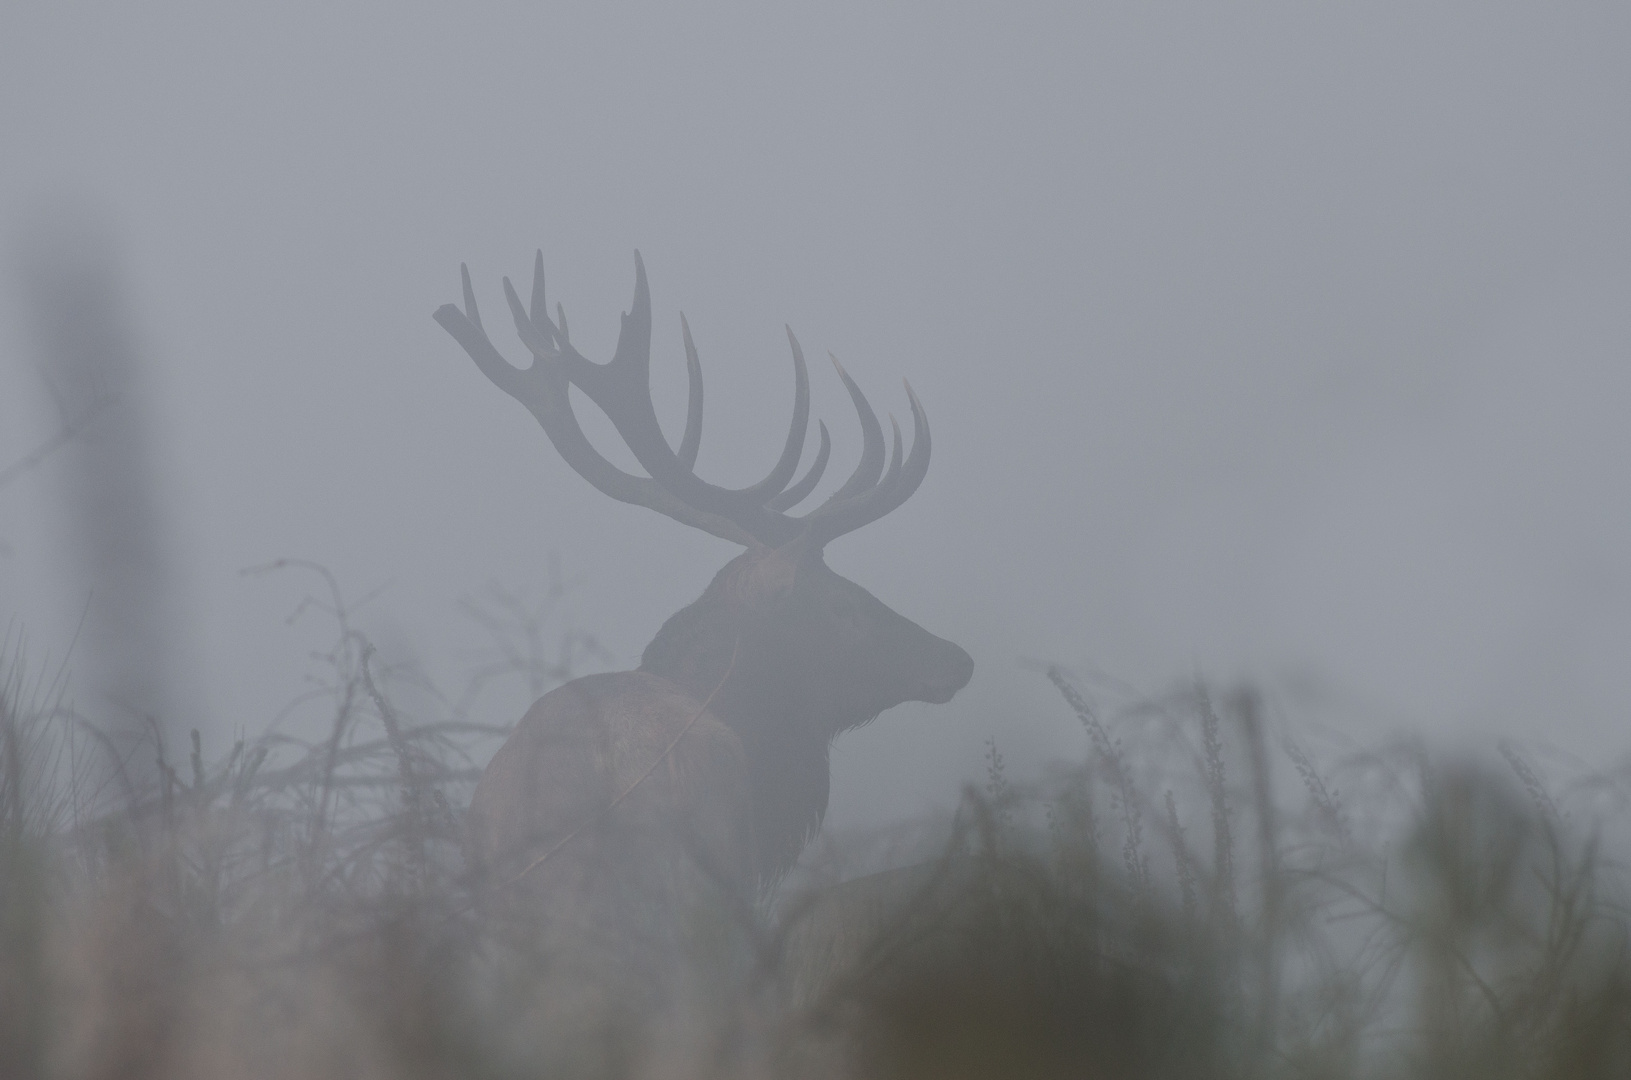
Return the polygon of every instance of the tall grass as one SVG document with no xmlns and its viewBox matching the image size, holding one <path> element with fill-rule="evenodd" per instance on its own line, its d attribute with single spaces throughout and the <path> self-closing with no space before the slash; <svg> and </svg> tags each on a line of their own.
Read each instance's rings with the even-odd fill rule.
<svg viewBox="0 0 1631 1080">
<path fill-rule="evenodd" d="M 461 852 L 461 815 L 483 760 L 507 729 L 476 722 L 379 658 L 321 567 L 285 563 L 322 586 L 311 602 L 336 628 L 306 706 L 324 709 L 323 730 L 306 738 L 274 732 L 215 748 L 196 732 L 182 748 L 148 742 L 160 781 L 138 789 L 125 755 L 66 705 L 62 677 L 38 677 L 15 641 L 0 656 L 0 1073 L 28 1077 L 620 1076 L 1578 1078 L 1631 1076 L 1631 962 L 1623 869 L 1612 856 L 1625 777 L 1594 775 L 1547 781 L 1519 748 L 1445 755 L 1407 740 L 1361 753 L 1315 754 L 1252 693 L 1189 685 L 1155 697 L 1112 693 L 1052 668 L 1045 673 L 1086 732 L 1089 754 L 1025 785 L 1008 775 L 998 739 L 988 745 L 985 783 L 968 791 L 955 815 L 865 838 L 823 837 L 795 874 L 753 906 L 686 911 L 662 980 L 638 995 L 585 997 L 580 972 L 490 924 L 489 884 L 468 875 Z M 540 627 L 550 607 L 489 598 L 479 620 L 496 642 L 477 675 L 519 674 L 536 693 L 571 675 L 577 644 L 548 648 Z"/>
</svg>

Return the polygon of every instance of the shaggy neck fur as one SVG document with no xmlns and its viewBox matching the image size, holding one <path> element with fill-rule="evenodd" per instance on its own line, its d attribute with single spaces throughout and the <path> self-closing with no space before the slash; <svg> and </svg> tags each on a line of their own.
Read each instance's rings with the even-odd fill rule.
<svg viewBox="0 0 1631 1080">
<path fill-rule="evenodd" d="M 757 871 L 762 881 L 771 882 L 789 869 L 812 834 L 820 827 L 827 805 L 830 779 L 829 746 L 835 734 L 873 718 L 840 716 L 820 710 L 819 699 L 804 692 L 793 659 L 770 654 L 752 622 L 724 598 L 706 595 L 669 619 L 645 651 L 640 669 L 672 680 L 700 701 L 712 698 L 710 709 L 740 737 L 748 762 L 753 803 Z"/>
<path fill-rule="evenodd" d="M 969 678 L 973 664 L 967 653 L 893 612 L 869 593 L 828 569 L 817 552 L 782 549 L 746 552 L 725 566 L 698 600 L 669 619 L 644 653 L 641 670 L 670 680 L 710 708 L 740 739 L 751 775 L 757 866 L 762 880 L 771 881 L 791 867 L 809 836 L 820 826 L 828 800 L 830 741 L 839 733 L 870 721 L 885 709 L 905 701 L 946 702 Z"/>
</svg>

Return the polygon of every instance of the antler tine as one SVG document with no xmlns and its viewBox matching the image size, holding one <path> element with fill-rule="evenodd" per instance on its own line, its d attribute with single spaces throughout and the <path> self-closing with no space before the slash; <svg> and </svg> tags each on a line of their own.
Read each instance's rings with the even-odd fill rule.
<svg viewBox="0 0 1631 1080">
<path fill-rule="evenodd" d="M 465 305 L 465 314 L 468 320 L 476 329 L 480 330 L 482 326 L 467 264 L 461 263 L 461 273 L 463 293 Z"/>
<path fill-rule="evenodd" d="M 804 477 L 790 488 L 766 502 L 767 508 L 773 511 L 782 512 L 792 508 L 809 495 L 819 481 L 828 462 L 831 446 L 830 435 L 824 423 L 819 421 L 820 446 L 816 459 Z"/>
<path fill-rule="evenodd" d="M 637 251 L 635 294 L 629 311 L 624 314 L 614 357 L 603 366 L 586 361 L 572 365 L 568 376 L 604 411 L 642 467 L 659 484 L 681 500 L 701 510 L 735 519 L 742 527 L 757 535 L 767 527 L 764 521 L 749 522 L 761 508 L 737 492 L 704 482 L 676 455 L 663 434 L 656 417 L 649 384 L 651 316 L 650 297 L 643 261 Z"/>
<path fill-rule="evenodd" d="M 863 526 L 891 512 L 914 493 L 926 475 L 932 446 L 926 414 L 908 382 L 905 386 L 912 412 L 914 433 L 911 451 L 902 462 L 900 430 L 896 424 L 892 465 L 882 481 L 866 491 L 842 503 L 830 502 L 805 516 L 807 540 L 820 545 Z"/>
<path fill-rule="evenodd" d="M 539 248 L 535 254 L 534 274 L 529 312 L 531 319 L 535 326 L 541 321 L 548 322 L 547 303 L 545 297 L 545 276 L 542 252 Z"/>
<path fill-rule="evenodd" d="M 649 289 L 642 260 L 637 251 L 635 292 L 630 310 L 624 314 L 614 357 L 605 364 L 594 364 L 567 347 L 558 353 L 568 379 L 601 408 L 647 473 L 672 495 L 700 511 L 730 519 L 763 542 L 775 545 L 799 531 L 795 523 L 765 510 L 764 500 L 784 488 L 797 465 L 808 417 L 808 383 L 800 357 L 795 353 L 795 429 L 787 439 L 791 447 L 764 481 L 745 489 L 727 489 L 701 480 L 686 461 L 671 448 L 657 421 L 649 384 L 651 316 Z"/>
<path fill-rule="evenodd" d="M 682 312 L 680 317 L 688 371 L 688 405 L 686 425 L 678 454 L 680 461 L 688 468 L 694 469 L 700 446 L 703 403 L 703 386 L 700 362 L 686 318 Z"/>
<path fill-rule="evenodd" d="M 881 426 L 872 408 L 858 386 L 834 355 L 830 359 L 846 388 L 858 415 L 863 435 L 863 449 L 855 470 L 844 484 L 827 499 L 812 515 L 833 508 L 874 486 L 883 470 L 885 448 Z"/>
<path fill-rule="evenodd" d="M 502 283 L 518 335 L 538 362 L 555 367 L 561 366 L 564 359 L 563 352 L 551 339 L 556 337 L 553 326 L 546 318 L 544 327 L 539 327 L 522 304 L 509 278 L 505 277 Z"/>
<path fill-rule="evenodd" d="M 877 487 L 887 489 L 897 482 L 902 470 L 903 453 L 901 428 L 897 418 L 892 412 L 889 417 L 892 430 L 892 451 L 889 468 Z"/>
<path fill-rule="evenodd" d="M 515 368 L 496 350 L 479 322 L 467 268 L 461 268 L 464 280 L 466 311 L 447 303 L 432 316 L 456 340 L 489 379 L 532 412 L 565 462 L 604 494 L 624 502 L 647 507 L 726 540 L 749 547 L 757 541 L 755 535 L 728 517 L 710 514 L 679 499 L 652 480 L 623 472 L 597 452 L 579 426 L 570 404 L 566 361 L 574 359 L 588 364 L 567 347 L 560 351 L 548 347 L 529 319 L 517 318 L 518 328 L 527 327 L 529 344 L 545 345 L 544 351 L 535 351 L 535 363 L 528 369 Z M 513 298 L 512 309 L 521 317 L 519 298 Z"/>
<path fill-rule="evenodd" d="M 782 453 L 775 466 L 761 481 L 741 491 L 749 499 L 761 503 L 780 494 L 792 479 L 801 456 L 808 429 L 809 401 L 809 383 L 806 363 L 800 346 L 790 327 L 785 327 L 793 356 L 795 379 L 795 402 L 792 420 Z"/>
<path fill-rule="evenodd" d="M 808 429 L 809 387 L 807 367 L 800 345 L 789 327 L 787 332 L 793 356 L 795 379 L 795 404 L 789 431 L 782 453 L 775 466 L 762 480 L 748 487 L 736 490 L 745 500 L 769 506 L 767 499 L 778 496 L 786 487 L 796 470 Z M 702 414 L 702 379 L 700 362 L 686 317 L 681 313 L 682 335 L 686 351 L 690 391 L 686 427 L 677 457 L 689 469 L 694 469 L 700 442 Z"/>
<path fill-rule="evenodd" d="M 484 374 L 499 387 L 514 396 L 520 392 L 523 373 L 502 357 L 491 343 L 480 322 L 467 267 L 461 264 L 466 306 L 464 311 L 451 304 L 442 305 L 432 317 L 457 340 Z"/>
</svg>

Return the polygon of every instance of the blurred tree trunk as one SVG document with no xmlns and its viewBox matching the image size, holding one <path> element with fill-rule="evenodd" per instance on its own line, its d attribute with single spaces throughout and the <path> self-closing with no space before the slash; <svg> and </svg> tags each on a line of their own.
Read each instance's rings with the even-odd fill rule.
<svg viewBox="0 0 1631 1080">
<path fill-rule="evenodd" d="M 174 593 L 150 444 L 149 419 L 144 410 L 143 362 L 108 241 L 98 232 L 71 223 L 38 233 L 22 251 L 22 293 L 39 353 L 40 371 L 50 388 L 62 430 L 78 434 L 51 463 L 62 506 L 62 553 L 70 570 L 71 591 L 62 603 L 85 607 L 85 618 L 70 659 L 79 711 L 113 737 L 127 761 L 130 779 L 138 785 L 157 776 L 154 737 L 162 737 L 168 754 L 182 746 L 174 687 Z"/>
</svg>

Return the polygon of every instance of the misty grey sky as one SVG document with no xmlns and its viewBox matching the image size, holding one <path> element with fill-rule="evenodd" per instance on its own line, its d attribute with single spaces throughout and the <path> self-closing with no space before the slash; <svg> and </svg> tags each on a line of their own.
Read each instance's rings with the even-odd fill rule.
<svg viewBox="0 0 1631 1080">
<path fill-rule="evenodd" d="M 85 217 L 115 244 L 140 345 L 186 626 L 179 651 L 194 660 L 198 722 L 256 731 L 299 689 L 317 624 L 284 625 L 304 583 L 241 577 L 240 568 L 287 555 L 326 562 L 355 596 L 386 585 L 365 616 L 386 644 L 456 682 L 460 597 L 493 580 L 537 591 L 552 549 L 575 578 L 571 615 L 631 665 L 662 619 L 698 593 L 732 548 L 596 493 L 559 461 L 527 413 L 484 380 L 429 314 L 459 294 L 458 263 L 467 261 L 500 347 L 524 355 L 504 326 L 500 277 L 525 280 L 538 247 L 586 355 L 608 358 L 639 247 L 652 277 L 659 411 L 677 432 L 685 405 L 678 311 L 688 314 L 709 380 L 701 471 L 726 483 L 757 476 L 776 451 L 791 399 L 784 321 L 814 356 L 836 352 L 882 410 L 903 411 L 909 376 L 935 427 L 935 465 L 912 502 L 829 551 L 832 566 L 977 658 L 975 681 L 950 707 L 904 706 L 836 747 L 833 820 L 847 822 L 950 798 L 991 734 L 1019 765 L 1080 749 L 1073 721 L 1025 657 L 1099 668 L 1150 688 L 1193 673 L 1323 687 L 1381 723 L 1521 734 L 1581 749 L 1625 747 L 1631 649 L 1631 197 L 1631 9 L 1621 5 L 691 4 L 84 4 L 12 0 L 0 10 L 0 464 L 50 432 L 11 256 L 61 221 Z M 43 653 L 67 642 L 87 586 L 65 579 L 49 470 L 0 493 L 0 597 Z M 859 440 L 836 378 L 815 369 L 815 412 L 833 427 L 840 478 Z"/>
</svg>

